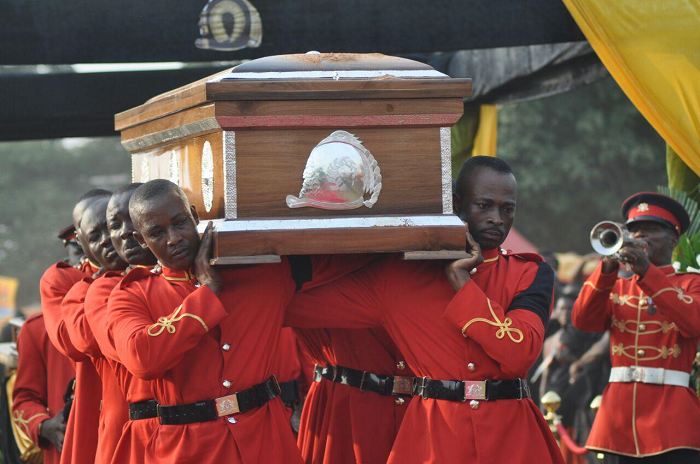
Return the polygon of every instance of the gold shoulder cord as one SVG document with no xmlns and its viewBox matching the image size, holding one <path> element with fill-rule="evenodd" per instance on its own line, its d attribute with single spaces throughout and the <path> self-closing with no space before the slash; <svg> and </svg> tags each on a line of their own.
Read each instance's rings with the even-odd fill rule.
<svg viewBox="0 0 700 464">
<path fill-rule="evenodd" d="M 487 298 L 488 307 L 493 317 L 494 321 L 483 318 L 475 318 L 466 323 L 462 330 L 462 334 L 464 335 L 468 327 L 475 322 L 483 322 L 500 329 L 496 333 L 496 339 L 503 339 L 506 334 L 515 343 L 521 343 L 524 337 L 523 333 L 519 329 L 510 327 L 513 322 L 510 317 L 506 317 L 502 323 L 496 315 L 491 305 L 490 300 Z M 518 338 L 512 334 L 517 334 Z"/>
<path fill-rule="evenodd" d="M 161 335 L 166 329 L 168 333 L 173 334 L 177 331 L 173 324 L 180 321 L 186 317 L 190 317 L 200 322 L 206 332 L 208 332 L 208 328 L 203 319 L 196 315 L 188 313 L 179 314 L 182 308 L 181 304 L 171 316 L 164 316 L 159 318 L 157 323 L 149 327 L 147 332 L 149 336 L 155 337 Z M 154 332 L 153 332 L 154 329 L 160 329 Z"/>
<path fill-rule="evenodd" d="M 651 298 L 653 300 L 659 295 L 665 292 L 672 291 L 677 292 L 678 299 L 682 301 L 687 304 L 692 304 L 694 300 L 691 295 L 685 295 L 681 289 L 674 287 L 669 287 L 661 290 L 652 295 Z"/>
</svg>

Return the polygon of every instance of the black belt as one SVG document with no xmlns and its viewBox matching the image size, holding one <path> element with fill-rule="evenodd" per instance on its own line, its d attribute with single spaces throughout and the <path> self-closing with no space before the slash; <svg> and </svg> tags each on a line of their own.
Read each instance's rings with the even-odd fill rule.
<svg viewBox="0 0 700 464">
<path fill-rule="evenodd" d="M 158 416 L 157 412 L 157 408 L 158 404 L 155 400 L 146 400 L 141 402 L 133 403 L 129 404 L 129 420 L 140 420 L 145 419 L 154 418 Z"/>
<path fill-rule="evenodd" d="M 429 398 L 461 402 L 468 400 L 476 400 L 491 401 L 507 399 L 517 399 L 530 398 L 530 391 L 526 380 L 521 379 L 507 380 L 461 381 L 452 380 L 446 381 L 426 378 L 379 375 L 340 366 L 329 365 L 324 367 L 316 365 L 314 380 L 318 382 L 323 378 L 333 382 L 354 387 L 364 391 L 370 391 L 387 396 L 420 396 L 424 398 Z"/>
<path fill-rule="evenodd" d="M 452 380 L 447 381 L 441 380 L 436 380 L 425 378 L 413 378 L 413 395 L 421 397 L 460 402 L 471 400 L 493 401 L 497 400 L 514 399 L 520 400 L 531 397 L 527 381 L 519 378 L 511 380 L 460 381 Z"/>
<path fill-rule="evenodd" d="M 280 397 L 284 404 L 288 407 L 293 408 L 294 404 L 299 402 L 301 397 L 300 394 L 299 384 L 298 380 L 291 380 L 293 381 L 283 382 L 279 384 L 281 393 L 280 392 Z"/>
<path fill-rule="evenodd" d="M 274 374 L 270 379 L 245 390 L 220 398 L 181 405 L 166 406 L 158 405 L 157 410 L 161 425 L 179 425 L 192 423 L 213 421 L 221 417 L 244 412 L 262 406 L 274 398 L 280 395 L 280 386 Z"/>
<path fill-rule="evenodd" d="M 314 379 L 317 383 L 323 378 L 332 382 L 341 384 L 360 389 L 362 391 L 369 391 L 383 396 L 402 395 L 411 395 L 412 393 L 408 391 L 394 391 L 394 376 L 376 374 L 366 371 L 362 371 L 341 366 L 326 365 L 325 367 L 316 365 Z"/>
</svg>

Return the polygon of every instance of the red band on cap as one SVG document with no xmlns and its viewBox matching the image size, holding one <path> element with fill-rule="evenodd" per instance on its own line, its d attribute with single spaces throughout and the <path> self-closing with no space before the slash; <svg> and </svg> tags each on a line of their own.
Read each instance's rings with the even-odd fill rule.
<svg viewBox="0 0 700 464">
<path fill-rule="evenodd" d="M 680 235 L 680 223 L 676 217 L 669 211 L 659 206 L 642 203 L 630 209 L 628 216 L 628 220 L 643 216 L 654 216 L 665 220 L 674 225 Z M 639 207 L 643 205 L 643 207 Z"/>
</svg>

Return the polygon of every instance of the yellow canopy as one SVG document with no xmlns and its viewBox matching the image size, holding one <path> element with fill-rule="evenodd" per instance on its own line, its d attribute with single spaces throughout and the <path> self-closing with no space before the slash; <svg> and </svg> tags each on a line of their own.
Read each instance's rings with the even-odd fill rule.
<svg viewBox="0 0 700 464">
<path fill-rule="evenodd" d="M 568 9 L 603 63 L 628 97 L 643 115 L 680 157 L 695 173 L 700 174 L 700 0 L 563 0 Z"/>
</svg>

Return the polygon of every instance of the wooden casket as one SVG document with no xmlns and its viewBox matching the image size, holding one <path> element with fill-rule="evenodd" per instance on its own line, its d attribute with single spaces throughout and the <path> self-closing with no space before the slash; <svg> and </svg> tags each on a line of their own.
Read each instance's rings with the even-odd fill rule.
<svg viewBox="0 0 700 464">
<path fill-rule="evenodd" d="M 452 212 L 450 128 L 463 113 L 463 98 L 471 94 L 470 79 L 453 79 L 420 62 L 377 54 L 328 54 L 312 53 L 261 58 L 156 97 L 135 108 L 116 115 L 115 127 L 132 159 L 133 181 L 141 182 L 164 177 L 180 185 L 195 206 L 202 221 L 214 220 L 217 233 L 213 262 L 221 264 L 239 262 L 273 261 L 281 255 L 376 252 L 405 252 L 413 258 L 445 257 L 465 249 L 465 226 Z"/>
</svg>

